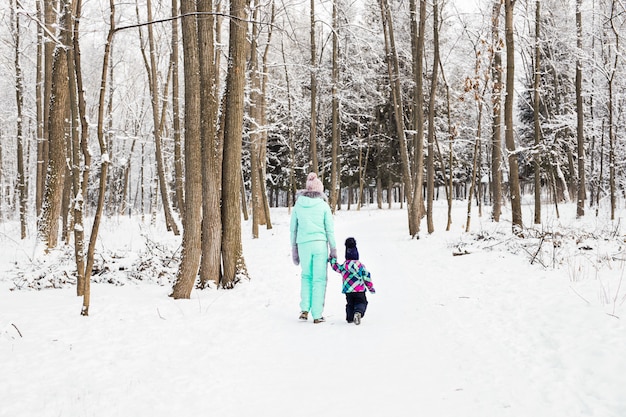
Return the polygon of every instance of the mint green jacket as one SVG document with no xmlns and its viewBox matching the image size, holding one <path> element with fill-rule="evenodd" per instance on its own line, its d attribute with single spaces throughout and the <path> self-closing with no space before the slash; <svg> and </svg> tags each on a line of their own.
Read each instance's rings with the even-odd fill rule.
<svg viewBox="0 0 626 417">
<path fill-rule="evenodd" d="M 336 248 L 336 244 L 334 234 L 334 224 L 331 211 L 324 194 L 316 192 L 306 191 L 298 196 L 291 215 L 290 231 L 291 235 L 291 245 L 315 241 L 327 241 L 330 248 Z"/>
</svg>

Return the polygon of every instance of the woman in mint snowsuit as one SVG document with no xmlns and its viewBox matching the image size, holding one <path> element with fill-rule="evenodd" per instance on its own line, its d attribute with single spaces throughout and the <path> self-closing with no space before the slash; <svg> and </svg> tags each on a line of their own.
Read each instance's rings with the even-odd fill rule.
<svg viewBox="0 0 626 417">
<path fill-rule="evenodd" d="M 307 178 L 306 190 L 299 193 L 291 217 L 290 229 L 292 252 L 292 258 L 295 265 L 301 264 L 301 284 L 300 319 L 307 320 L 309 311 L 316 324 L 324 321 L 323 312 L 327 280 L 327 263 L 329 256 L 329 247 L 331 257 L 336 257 L 336 247 L 332 214 L 323 189 L 323 185 L 315 173 L 310 173 Z"/>
</svg>

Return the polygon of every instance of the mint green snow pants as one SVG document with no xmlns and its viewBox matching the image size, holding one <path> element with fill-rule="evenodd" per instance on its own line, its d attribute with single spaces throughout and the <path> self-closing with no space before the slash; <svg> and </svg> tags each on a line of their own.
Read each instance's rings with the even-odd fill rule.
<svg viewBox="0 0 626 417">
<path fill-rule="evenodd" d="M 327 279 L 328 245 L 326 241 L 314 241 L 298 244 L 298 252 L 302 269 L 301 284 L 301 296 L 300 309 L 311 313 L 313 319 L 318 319 L 322 317 L 325 299 Z"/>
</svg>

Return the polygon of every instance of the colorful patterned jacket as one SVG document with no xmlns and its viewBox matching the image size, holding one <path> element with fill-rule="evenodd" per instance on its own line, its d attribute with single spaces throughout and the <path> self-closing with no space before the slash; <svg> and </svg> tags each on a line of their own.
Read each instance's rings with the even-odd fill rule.
<svg viewBox="0 0 626 417">
<path fill-rule="evenodd" d="M 343 281 L 342 293 L 365 292 L 367 288 L 372 293 L 376 293 L 372 282 L 370 273 L 360 261 L 356 260 L 346 260 L 343 264 L 339 264 L 336 258 L 330 257 L 330 264 L 333 270 L 341 274 Z"/>
</svg>

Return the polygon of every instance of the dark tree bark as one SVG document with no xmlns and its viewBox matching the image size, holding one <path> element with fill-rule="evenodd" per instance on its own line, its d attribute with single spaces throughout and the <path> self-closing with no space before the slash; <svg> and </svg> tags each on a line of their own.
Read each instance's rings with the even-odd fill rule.
<svg viewBox="0 0 626 417">
<path fill-rule="evenodd" d="M 203 217 L 202 222 L 202 251 L 200 271 L 200 278 L 201 286 L 205 288 L 211 281 L 217 286 L 221 277 L 221 254 L 222 222 L 220 208 L 221 195 L 220 184 L 221 156 L 217 153 L 220 148 L 217 132 L 219 101 L 217 88 L 218 68 L 215 59 L 214 40 L 215 20 L 212 14 L 208 14 L 198 20 L 200 61 L 201 107 L 202 170 Z M 196 3 L 200 13 L 210 13 L 214 8 L 212 0 L 201 0 Z"/>
<path fill-rule="evenodd" d="M 201 256 L 202 189 L 201 132 L 200 70 L 198 44 L 198 33 L 195 13 L 196 9 L 194 0 L 181 0 L 183 42 L 184 56 L 185 91 L 185 192 L 184 225 L 181 262 L 171 296 L 176 299 L 189 298 L 199 271 Z"/>
<path fill-rule="evenodd" d="M 241 180 L 242 130 L 243 118 L 247 38 L 247 27 L 246 16 L 247 0 L 232 0 L 230 11 L 229 60 L 226 84 L 224 140 L 222 175 L 222 255 L 224 272 L 221 283 L 222 288 L 233 288 L 241 276 L 247 276 L 241 238 L 241 203 L 239 195 Z"/>
<path fill-rule="evenodd" d="M 49 108 L 48 133 L 49 152 L 48 157 L 48 169 L 42 211 L 42 216 L 39 231 L 41 240 L 45 242 L 47 249 L 55 248 L 58 243 L 59 225 L 66 171 L 67 142 L 67 127 L 66 118 L 69 113 L 69 96 L 67 50 L 68 45 L 58 45 L 55 49 L 52 72 L 51 95 Z M 59 24 L 60 34 L 59 38 L 66 41 L 69 37 L 63 35 L 69 30 L 71 24 L 69 17 L 70 13 L 64 11 L 70 5 L 64 2 L 62 14 Z"/>
</svg>

